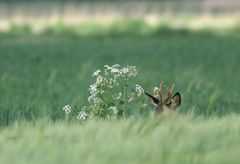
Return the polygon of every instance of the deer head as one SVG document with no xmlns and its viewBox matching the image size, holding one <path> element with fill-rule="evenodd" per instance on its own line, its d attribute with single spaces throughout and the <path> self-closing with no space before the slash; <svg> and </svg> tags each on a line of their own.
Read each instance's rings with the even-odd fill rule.
<svg viewBox="0 0 240 164">
<path fill-rule="evenodd" d="M 150 94 L 146 92 L 145 93 L 145 94 L 153 105 L 154 105 L 156 114 L 157 113 L 160 113 L 167 109 L 170 109 L 172 111 L 176 111 L 176 108 L 180 106 L 181 104 L 181 96 L 179 92 L 175 93 L 174 96 L 172 96 L 174 88 L 174 84 L 173 83 L 172 87 L 168 93 L 166 98 L 163 101 L 163 94 L 162 96 L 163 86 L 163 81 L 162 81 L 158 90 L 158 97 L 155 97 Z"/>
</svg>

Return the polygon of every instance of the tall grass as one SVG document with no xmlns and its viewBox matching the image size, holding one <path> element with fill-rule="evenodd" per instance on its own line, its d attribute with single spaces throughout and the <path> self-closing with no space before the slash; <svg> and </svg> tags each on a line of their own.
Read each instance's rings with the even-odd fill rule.
<svg viewBox="0 0 240 164">
<path fill-rule="evenodd" d="M 187 33 L 168 33 L 161 35 L 149 35 L 145 36 L 131 35 L 109 35 L 85 37 L 61 35 L 49 35 L 31 36 L 27 35 L 17 36 L 6 35 L 0 39 L 0 122 L 1 126 L 8 125 L 18 120 L 33 120 L 39 118 L 49 118 L 52 120 L 58 120 L 64 118 L 62 108 L 66 103 L 80 107 L 87 101 L 88 91 L 88 87 L 92 82 L 91 73 L 106 64 L 136 65 L 139 70 L 140 76 L 138 80 L 139 84 L 143 86 L 145 90 L 150 92 L 154 86 L 158 86 L 161 80 L 166 81 L 166 84 L 176 83 L 176 89 L 182 93 L 183 101 L 180 111 L 185 112 L 194 108 L 197 115 L 201 115 L 210 116 L 214 115 L 223 116 L 228 113 L 239 113 L 239 83 L 240 79 L 237 75 L 240 69 L 239 64 L 239 37 L 230 35 L 212 35 L 208 34 L 202 35 L 195 33 L 185 34 Z"/>
<path fill-rule="evenodd" d="M 231 115 L 220 119 L 218 118 L 207 119 L 198 117 L 198 120 L 190 115 L 183 116 L 179 115 L 166 114 L 159 117 L 150 117 L 143 119 L 130 119 L 123 121 L 103 121 L 95 120 L 89 122 L 85 125 L 60 123 L 51 123 L 44 121 L 37 121 L 36 125 L 22 122 L 16 123 L 10 127 L 2 129 L 0 140 L 1 147 L 0 152 L 1 163 L 46 163 L 117 163 L 169 163 L 173 164 L 178 163 L 207 163 L 211 164 L 240 163 L 239 153 L 240 149 L 240 144 L 239 140 L 240 134 L 240 121 L 238 116 Z"/>
<path fill-rule="evenodd" d="M 240 141 L 239 143 L 240 131 L 239 112 L 240 107 L 239 84 L 240 39 L 238 31 L 233 31 L 229 34 L 202 32 L 197 33 L 186 30 L 176 30 L 165 27 L 158 29 L 150 30 L 140 22 L 136 22 L 127 27 L 123 24 L 118 24 L 106 33 L 93 33 L 85 35 L 79 35 L 73 30 L 61 26 L 57 29 L 51 29 L 45 33 L 37 35 L 32 35 L 27 26 L 22 29 L 14 26 L 9 34 L 1 34 L 0 41 L 0 127 L 1 131 L 0 140 L 0 163 L 95 163 L 212 163 L 239 163 Z M 111 65 L 117 63 L 124 66 L 129 65 L 136 65 L 140 76 L 137 81 L 148 93 L 163 80 L 170 85 L 175 81 L 176 89 L 182 96 L 182 104 L 177 113 L 166 113 L 154 118 L 151 105 L 142 115 L 134 115 L 124 120 L 91 120 L 85 124 L 81 124 L 65 115 L 62 107 L 67 104 L 80 108 L 86 103 L 88 95 L 88 87 L 93 81 L 92 72 L 106 64 Z M 97 26 L 93 26 L 93 32 L 98 30 Z M 147 28 L 147 33 L 140 33 Z M 133 107 L 129 110 L 140 110 Z"/>
</svg>

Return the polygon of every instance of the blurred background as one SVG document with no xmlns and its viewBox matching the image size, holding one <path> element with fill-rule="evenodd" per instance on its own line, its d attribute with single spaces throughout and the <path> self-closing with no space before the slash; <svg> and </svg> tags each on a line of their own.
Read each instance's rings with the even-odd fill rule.
<svg viewBox="0 0 240 164">
<path fill-rule="evenodd" d="M 77 0 L 73 1 L 55 0 L 0 0 L 0 147 L 0 163 L 38 164 L 95 163 L 172 163 L 202 163 L 219 164 L 240 163 L 239 153 L 240 149 L 240 100 L 240 5 L 240 0 L 133 0 L 129 1 L 125 0 Z M 147 114 L 154 114 L 153 107 L 143 95 L 141 104 L 128 104 L 127 109 L 127 119 L 104 120 L 92 119 L 82 124 L 73 113 L 65 114 L 63 107 L 68 104 L 75 109 L 80 109 L 88 103 L 89 85 L 95 82 L 91 74 L 105 65 L 119 64 L 123 66 L 136 66 L 139 75 L 135 82 L 149 93 L 163 80 L 169 88 L 175 82 L 175 91 L 181 93 L 182 103 L 176 114 L 163 113 L 160 117 L 151 117 Z"/>
<path fill-rule="evenodd" d="M 2 126 L 8 125 L 17 120 L 34 120 L 40 118 L 44 118 L 52 120 L 60 120 L 64 118 L 62 107 L 67 104 L 81 108 L 87 101 L 88 93 L 88 87 L 93 81 L 92 76 L 93 71 L 107 64 L 133 65 L 137 66 L 139 73 L 138 83 L 143 86 L 145 90 L 151 92 L 154 86 L 158 86 L 160 81 L 164 80 L 169 86 L 175 81 L 177 91 L 182 92 L 183 102 L 180 112 L 187 112 L 194 109 L 198 115 L 210 116 L 213 114 L 222 116 L 227 113 L 239 113 L 239 83 L 240 79 L 239 75 L 240 69 L 239 62 L 240 44 L 240 1 L 236 0 L 182 0 L 174 1 L 160 0 L 126 1 L 122 0 L 112 1 L 104 1 L 100 0 L 92 1 L 81 0 L 71 1 L 56 0 L 52 1 L 29 1 L 8 0 L 0 2 L 0 122 Z"/>
<path fill-rule="evenodd" d="M 114 21 L 119 20 L 141 20 L 150 25 L 155 25 L 161 22 L 177 28 L 182 27 L 186 27 L 197 30 L 206 27 L 212 27 L 220 29 L 227 28 L 232 28 L 239 25 L 239 19 L 237 19 L 239 15 L 240 2 L 237 0 L 181 0 L 177 1 L 169 0 L 171 1 L 163 0 L 144 0 L 140 1 L 134 0 L 130 1 L 120 0 L 113 1 L 97 0 L 90 1 L 84 0 L 73 0 L 69 1 L 59 0 L 46 1 L 28 0 L 2 0 L 0 3 L 0 29 L 2 32 L 10 30 L 12 26 L 21 25 L 31 27 L 32 32 L 39 32 L 50 26 L 56 26 L 63 23 L 66 26 L 78 26 L 84 23 L 98 23 L 105 26 Z"/>
</svg>

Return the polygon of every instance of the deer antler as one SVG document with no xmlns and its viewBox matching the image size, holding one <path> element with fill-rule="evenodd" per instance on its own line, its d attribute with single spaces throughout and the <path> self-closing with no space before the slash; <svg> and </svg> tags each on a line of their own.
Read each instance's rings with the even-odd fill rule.
<svg viewBox="0 0 240 164">
<path fill-rule="evenodd" d="M 163 104 L 167 103 L 171 97 L 172 96 L 175 84 L 173 84 L 171 89 L 168 93 L 168 94 L 166 98 L 163 102 Z"/>
<path fill-rule="evenodd" d="M 159 102 L 162 103 L 162 93 L 163 81 L 161 81 L 159 89 Z"/>
<path fill-rule="evenodd" d="M 181 96 L 179 92 L 175 93 L 176 94 L 172 97 L 173 92 L 175 84 L 173 84 L 171 88 L 168 92 L 166 99 L 163 102 L 163 97 L 162 93 L 163 91 L 163 87 L 166 87 L 164 86 L 163 85 L 163 81 L 161 81 L 158 91 L 158 97 L 155 97 L 150 94 L 149 95 L 146 91 L 145 94 L 153 105 L 154 105 L 156 114 L 157 113 L 162 113 L 167 106 L 170 110 L 175 111 L 177 107 L 179 107 L 181 104 Z M 158 98 L 159 96 L 159 100 Z"/>
</svg>

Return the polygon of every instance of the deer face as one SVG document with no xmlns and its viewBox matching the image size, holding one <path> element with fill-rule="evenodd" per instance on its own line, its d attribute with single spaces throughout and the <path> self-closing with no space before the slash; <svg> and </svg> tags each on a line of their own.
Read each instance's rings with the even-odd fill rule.
<svg viewBox="0 0 240 164">
<path fill-rule="evenodd" d="M 163 101 L 162 95 L 163 83 L 162 81 L 158 90 L 158 97 L 155 97 L 150 94 L 146 92 L 145 93 L 145 94 L 148 98 L 155 108 L 155 112 L 158 113 L 164 112 L 163 111 L 168 109 L 172 111 L 176 111 L 176 108 L 180 106 L 181 104 L 181 96 L 179 92 L 175 93 L 174 96 L 172 96 L 174 88 L 174 84 L 173 84 L 171 89 L 168 93 L 166 98 Z"/>
</svg>

